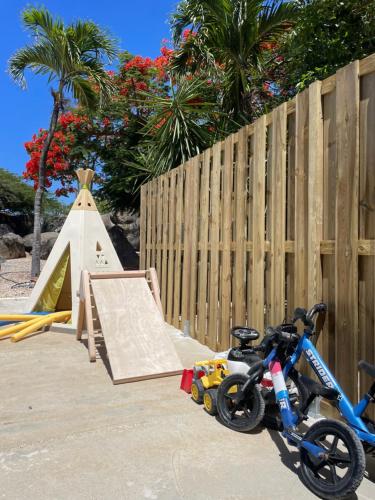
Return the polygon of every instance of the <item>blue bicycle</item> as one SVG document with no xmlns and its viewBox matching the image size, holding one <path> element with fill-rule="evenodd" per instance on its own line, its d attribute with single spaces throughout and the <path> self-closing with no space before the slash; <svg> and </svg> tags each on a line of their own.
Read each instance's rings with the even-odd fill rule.
<svg viewBox="0 0 375 500">
<path fill-rule="evenodd" d="M 314 316 L 318 313 L 325 314 L 326 310 L 325 304 L 317 304 L 309 311 L 302 309 L 296 309 L 293 323 L 301 319 L 305 326 L 303 335 L 284 331 L 279 327 L 275 329 L 269 327 L 266 332 L 267 343 L 271 346 L 266 353 L 265 359 L 252 366 L 247 375 L 235 374 L 231 375 L 224 380 L 219 388 L 217 402 L 219 416 L 225 425 L 235 430 L 241 430 L 237 422 L 251 417 L 251 421 L 259 423 L 263 415 L 256 414 L 263 406 L 258 403 L 259 393 L 259 383 L 265 370 L 270 370 L 283 427 L 282 433 L 289 443 L 300 449 L 301 469 L 301 476 L 307 487 L 316 494 L 324 498 L 343 496 L 353 493 L 361 483 L 365 469 L 365 453 L 361 441 L 371 450 L 375 444 L 374 424 L 362 416 L 369 403 L 374 400 L 375 382 L 361 401 L 354 408 L 321 358 L 310 338 L 315 332 Z M 310 393 L 302 407 L 292 408 L 285 380 L 300 358 L 303 353 L 322 384 L 301 375 L 301 381 Z M 348 424 L 329 419 L 320 420 L 311 426 L 305 434 L 296 431 L 300 423 L 307 418 L 307 408 L 318 395 L 334 402 Z M 359 366 L 375 377 L 375 367 L 362 361 Z"/>
</svg>

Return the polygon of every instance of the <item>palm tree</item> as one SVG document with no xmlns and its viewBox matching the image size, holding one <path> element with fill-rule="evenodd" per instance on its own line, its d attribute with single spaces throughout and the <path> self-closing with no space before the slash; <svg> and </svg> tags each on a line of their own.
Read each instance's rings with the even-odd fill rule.
<svg viewBox="0 0 375 500">
<path fill-rule="evenodd" d="M 201 71 L 203 69 L 210 71 L 213 77 L 221 81 L 223 89 L 222 101 L 223 109 L 237 121 L 246 122 L 251 116 L 248 102 L 253 88 L 253 81 L 260 73 L 266 62 L 264 56 L 264 46 L 279 40 L 290 28 L 297 11 L 295 3 L 278 0 L 265 1 L 261 0 L 184 0 L 178 4 L 176 12 L 172 17 L 171 22 L 175 44 L 178 48 L 173 63 L 173 69 L 181 73 L 193 70 Z M 193 31 L 190 36 L 183 35 L 186 29 Z"/>
<path fill-rule="evenodd" d="M 149 147 L 155 160 L 150 173 L 153 178 L 186 161 L 190 158 L 198 154 L 221 138 L 220 134 L 224 128 L 223 117 L 218 110 L 216 96 L 205 80 L 197 79 L 177 78 L 171 83 L 169 95 L 165 96 L 150 96 L 147 105 L 151 107 L 152 113 L 143 130 L 145 137 L 145 145 Z"/>
<path fill-rule="evenodd" d="M 34 239 L 31 272 L 32 277 L 37 277 L 40 273 L 40 252 L 41 210 L 43 195 L 45 188 L 45 173 L 47 156 L 58 122 L 59 114 L 63 110 L 66 96 L 70 95 L 82 105 L 90 109 L 99 106 L 109 98 L 113 90 L 113 85 L 103 65 L 105 61 L 111 61 L 116 54 L 116 48 L 114 40 L 94 23 L 78 21 L 66 26 L 62 20 L 53 18 L 49 11 L 44 8 L 39 9 L 31 7 L 25 10 L 22 15 L 23 23 L 34 39 L 34 43 L 18 50 L 9 61 L 9 74 L 25 89 L 25 72 L 28 68 L 36 74 L 48 76 L 48 82 L 55 82 L 55 87 L 51 89 L 53 104 L 47 137 L 44 143 L 39 164 L 38 185 L 35 196 L 34 209 Z"/>
</svg>

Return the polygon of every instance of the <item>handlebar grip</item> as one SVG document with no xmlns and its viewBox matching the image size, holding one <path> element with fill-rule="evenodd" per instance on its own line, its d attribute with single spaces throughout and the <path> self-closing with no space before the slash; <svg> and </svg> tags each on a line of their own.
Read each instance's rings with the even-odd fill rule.
<svg viewBox="0 0 375 500">
<path fill-rule="evenodd" d="M 307 310 L 303 308 L 296 308 L 294 312 L 294 316 L 295 320 L 296 321 L 300 319 L 302 320 L 306 317 L 307 313 Z"/>
</svg>

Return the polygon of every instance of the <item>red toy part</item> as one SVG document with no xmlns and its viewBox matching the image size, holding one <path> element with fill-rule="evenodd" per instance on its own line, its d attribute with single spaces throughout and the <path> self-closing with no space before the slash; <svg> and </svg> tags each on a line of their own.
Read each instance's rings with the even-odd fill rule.
<svg viewBox="0 0 375 500">
<path fill-rule="evenodd" d="M 180 388 L 189 394 L 191 393 L 191 388 L 193 377 L 193 370 L 191 369 L 184 369 L 182 375 L 181 381 Z"/>
<path fill-rule="evenodd" d="M 273 384 L 272 380 L 264 378 L 263 378 L 260 383 L 263 387 L 268 388 L 273 388 Z"/>
</svg>

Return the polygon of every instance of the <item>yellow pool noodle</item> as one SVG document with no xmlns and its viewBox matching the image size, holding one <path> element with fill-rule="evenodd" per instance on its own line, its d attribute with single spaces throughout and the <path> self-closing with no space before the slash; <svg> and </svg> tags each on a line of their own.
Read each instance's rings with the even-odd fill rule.
<svg viewBox="0 0 375 500">
<path fill-rule="evenodd" d="M 33 314 L 0 314 L 0 321 L 15 321 L 13 322 L 22 321 L 27 321 L 31 319 L 41 318 L 41 315 Z"/>
<path fill-rule="evenodd" d="M 40 316 L 38 316 L 38 318 L 31 319 L 28 321 L 21 322 L 11 326 L 9 326 L 3 329 L 0 329 L 0 337 L 4 337 L 12 334 L 18 332 L 18 331 L 23 329 L 28 326 L 30 326 L 35 323 L 40 321 Z"/>
<path fill-rule="evenodd" d="M 29 325 L 25 325 L 26 327 L 11 337 L 11 342 L 17 342 L 22 339 L 29 334 L 37 332 L 40 328 L 51 325 L 54 322 L 64 322 L 68 320 L 71 315 L 71 311 L 63 311 L 61 312 L 53 313 L 42 317 L 35 321 Z"/>
</svg>

